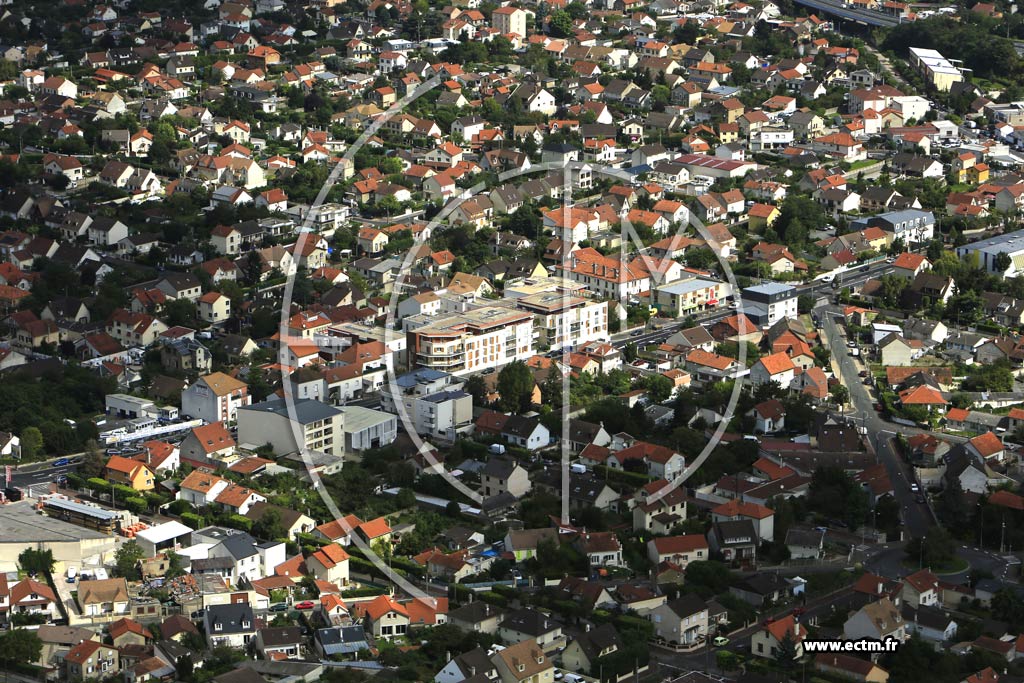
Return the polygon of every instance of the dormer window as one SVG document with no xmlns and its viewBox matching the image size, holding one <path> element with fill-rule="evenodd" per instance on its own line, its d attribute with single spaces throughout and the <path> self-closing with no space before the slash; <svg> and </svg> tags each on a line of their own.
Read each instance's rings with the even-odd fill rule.
<svg viewBox="0 0 1024 683">
<path fill-rule="evenodd" d="M 220 632 L 218 631 L 222 631 L 223 627 L 221 623 L 220 624 L 219 622 L 214 624 L 214 630 Z"/>
<path fill-rule="evenodd" d="M 251 624 L 248 620 L 243 620 L 241 626 L 242 624 L 242 628 L 249 629 Z"/>
</svg>

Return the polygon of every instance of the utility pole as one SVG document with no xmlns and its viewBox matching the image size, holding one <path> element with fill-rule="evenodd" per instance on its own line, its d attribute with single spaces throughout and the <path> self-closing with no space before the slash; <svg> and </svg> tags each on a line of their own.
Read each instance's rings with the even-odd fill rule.
<svg viewBox="0 0 1024 683">
<path fill-rule="evenodd" d="M 1001 523 L 1000 546 L 1000 554 L 1004 553 L 1005 528 L 1005 517 L 1004 515 Z"/>
</svg>

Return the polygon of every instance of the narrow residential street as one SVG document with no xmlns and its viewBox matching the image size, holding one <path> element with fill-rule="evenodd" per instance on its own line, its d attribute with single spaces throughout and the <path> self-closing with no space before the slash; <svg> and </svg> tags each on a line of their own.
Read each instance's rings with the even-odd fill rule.
<svg viewBox="0 0 1024 683">
<path fill-rule="evenodd" d="M 847 345 L 845 333 L 840 331 L 834 319 L 834 312 L 824 309 L 821 314 L 822 331 L 832 352 L 833 369 L 843 385 L 848 388 L 855 419 L 866 429 L 879 460 L 886 465 L 896 498 L 901 506 L 905 527 L 909 536 L 914 538 L 926 535 L 928 529 L 933 523 L 930 512 L 925 504 L 918 503 L 910 487 L 912 474 L 909 467 L 901 460 L 892 442 L 897 433 L 911 434 L 918 433 L 923 430 L 892 424 L 882 419 L 874 408 L 875 401 L 859 377 L 859 371 Z"/>
</svg>

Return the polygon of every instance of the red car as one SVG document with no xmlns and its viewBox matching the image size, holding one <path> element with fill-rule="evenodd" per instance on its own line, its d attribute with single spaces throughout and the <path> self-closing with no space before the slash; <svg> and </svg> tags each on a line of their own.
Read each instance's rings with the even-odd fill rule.
<svg viewBox="0 0 1024 683">
<path fill-rule="evenodd" d="M 303 601 L 295 604 L 294 608 L 298 610 L 309 610 L 314 608 L 315 604 L 313 601 L 307 601 Z"/>
</svg>

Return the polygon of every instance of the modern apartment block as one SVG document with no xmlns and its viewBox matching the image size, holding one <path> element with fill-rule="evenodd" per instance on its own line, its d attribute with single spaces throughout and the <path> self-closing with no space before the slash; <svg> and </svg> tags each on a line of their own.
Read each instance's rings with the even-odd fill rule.
<svg viewBox="0 0 1024 683">
<path fill-rule="evenodd" d="M 535 326 L 539 345 L 546 346 L 553 350 L 559 350 L 566 346 L 573 348 L 592 341 L 606 341 L 610 340 L 608 324 L 608 303 L 584 298 L 559 291 L 551 291 L 514 299 L 517 307 L 534 315 Z"/>
<path fill-rule="evenodd" d="M 535 354 L 533 317 L 530 313 L 499 306 L 486 306 L 474 310 L 437 317 L 423 316 L 412 316 L 406 319 L 408 357 L 411 368 L 422 367 L 448 372 L 455 375 L 463 375 L 500 367 L 517 360 L 525 360 Z"/>
<path fill-rule="evenodd" d="M 417 434 L 454 441 L 457 434 L 471 431 L 473 426 L 472 396 L 463 390 L 463 382 L 450 374 L 429 368 L 420 368 L 397 378 L 381 394 L 382 410 L 399 415 L 400 420 L 408 418 Z"/>
</svg>

